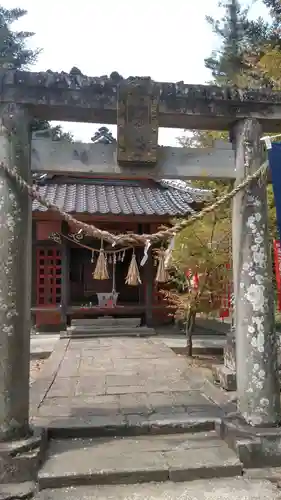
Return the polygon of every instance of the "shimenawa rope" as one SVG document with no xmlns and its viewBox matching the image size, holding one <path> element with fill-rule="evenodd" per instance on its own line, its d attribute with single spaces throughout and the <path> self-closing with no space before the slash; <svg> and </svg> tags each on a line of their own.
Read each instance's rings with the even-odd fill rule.
<svg viewBox="0 0 281 500">
<path fill-rule="evenodd" d="M 205 207 L 199 212 L 192 215 L 187 219 L 179 220 L 173 227 L 163 229 L 153 234 L 126 234 L 114 235 L 109 232 L 77 220 L 71 215 L 58 207 L 41 196 L 37 190 L 36 186 L 31 186 L 16 172 L 16 168 L 11 168 L 3 162 L 0 163 L 0 167 L 13 179 L 15 180 L 21 189 L 26 190 L 31 198 L 37 201 L 43 206 L 49 210 L 59 213 L 64 220 L 80 229 L 87 235 L 100 240 L 104 240 L 112 244 L 113 247 L 117 245 L 146 245 L 148 241 L 152 244 L 169 240 L 182 230 L 196 221 L 202 219 L 205 215 L 210 213 L 234 198 L 236 194 L 246 187 L 253 181 L 264 176 L 268 166 L 266 160 L 253 174 L 249 175 L 238 185 L 230 192 L 216 200 L 212 204 Z"/>
</svg>

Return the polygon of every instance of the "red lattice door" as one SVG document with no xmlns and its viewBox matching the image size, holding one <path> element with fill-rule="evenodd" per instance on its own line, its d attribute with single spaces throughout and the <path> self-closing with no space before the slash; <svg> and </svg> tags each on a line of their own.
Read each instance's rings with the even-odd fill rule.
<svg viewBox="0 0 281 500">
<path fill-rule="evenodd" d="M 61 253 L 60 249 L 54 248 L 41 248 L 37 248 L 36 260 L 37 264 L 37 306 L 42 306 L 47 307 L 60 305 L 61 301 L 61 292 L 62 272 Z"/>
</svg>

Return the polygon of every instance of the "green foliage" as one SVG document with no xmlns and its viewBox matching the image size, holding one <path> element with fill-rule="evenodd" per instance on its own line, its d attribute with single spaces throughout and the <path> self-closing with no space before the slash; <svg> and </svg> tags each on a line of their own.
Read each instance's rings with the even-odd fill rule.
<svg viewBox="0 0 281 500">
<path fill-rule="evenodd" d="M 220 48 L 211 55 L 205 62 L 207 68 L 211 69 L 214 79 L 213 83 L 219 85 L 223 84 L 254 87 L 269 86 L 275 88 L 281 88 L 281 37 L 280 33 L 281 9 L 281 0 L 264 0 L 265 5 L 269 8 L 272 19 L 271 22 L 266 22 L 261 18 L 254 20 L 248 19 L 249 8 L 244 8 L 238 0 L 233 0 L 229 2 L 221 3 L 225 10 L 222 18 L 218 20 L 208 17 L 207 21 L 221 41 Z M 228 140 L 228 132 L 204 131 L 191 130 L 189 134 L 178 138 L 179 144 L 186 147 L 212 147 L 215 140 Z M 267 191 L 268 195 L 269 227 L 272 239 L 277 237 L 275 205 L 272 186 L 268 185 Z M 222 195 L 226 191 L 232 188 L 232 184 L 215 181 L 209 181 L 196 181 L 196 186 L 216 190 L 217 195 Z"/>
<path fill-rule="evenodd" d="M 216 20 L 208 15 L 206 18 L 214 33 L 221 38 L 221 46 L 219 51 L 214 51 L 210 57 L 205 60 L 205 66 L 212 71 L 212 75 L 217 82 L 224 84 L 236 83 L 238 76 L 244 71 L 243 48 L 244 37 L 243 34 L 249 29 L 247 17 L 248 9 L 242 9 L 238 1 L 235 0 L 228 4 L 221 4 L 225 9 L 225 14 L 221 20 Z"/>
<path fill-rule="evenodd" d="M 273 20 L 273 25 L 277 27 L 279 26 L 281 18 L 281 4 L 280 0 L 263 0 L 264 4 L 269 8 L 271 16 Z"/>
<path fill-rule="evenodd" d="M 221 297 L 225 290 L 230 278 L 228 265 L 231 260 L 231 221 L 230 206 L 226 205 L 215 212 L 194 223 L 178 234 L 173 255 L 173 262 L 177 271 L 176 278 L 172 276 L 172 282 L 176 289 L 173 295 L 169 297 L 170 302 L 177 306 L 175 318 L 183 320 L 189 326 L 191 317 L 195 318 L 197 313 L 205 313 L 209 315 L 216 315 L 221 306 Z M 193 130 L 188 134 L 178 138 L 179 144 L 184 147 L 197 147 L 210 148 L 214 146 L 215 141 L 228 140 L 228 132 Z M 212 190 L 214 198 L 219 198 L 232 189 L 234 183 L 207 179 L 194 181 L 193 185 L 199 188 Z M 183 276 L 188 268 L 193 276 L 197 273 L 200 277 L 198 289 L 194 289 L 186 277 L 184 286 Z M 191 336 L 188 344 L 192 343 Z"/>
<path fill-rule="evenodd" d="M 178 142 L 182 147 L 195 148 L 210 147 L 210 148 L 214 146 L 215 141 L 227 141 L 229 134 L 227 131 L 223 132 L 207 130 L 190 130 L 188 135 L 181 136 L 177 138 Z"/>
<path fill-rule="evenodd" d="M 61 126 L 62 125 L 51 126 L 49 122 L 45 120 L 40 120 L 34 119 L 31 124 L 31 130 L 32 132 L 36 132 L 40 134 L 40 137 L 51 137 L 52 141 L 57 141 L 64 140 L 72 143 L 73 141 L 73 136 L 72 134 L 68 132 L 64 132 Z"/>
<path fill-rule="evenodd" d="M 203 274 L 210 271 L 214 266 L 219 267 L 225 263 L 226 255 L 229 251 L 230 235 L 231 237 L 229 220 L 228 216 L 223 218 L 214 213 L 209 215 L 206 215 L 204 219 L 196 222 L 182 231 L 179 237 L 176 241 L 175 249 L 173 255 L 173 261 L 176 262 L 178 268 L 183 270 L 187 268 L 191 270 L 192 274 L 198 273 Z"/>
<path fill-rule="evenodd" d="M 225 10 L 224 16 L 219 21 L 207 16 L 206 20 L 211 26 L 215 34 L 220 38 L 221 42 L 219 50 L 214 51 L 211 56 L 205 60 L 205 64 L 212 72 L 214 80 L 218 84 L 236 85 L 242 87 L 254 87 L 267 86 L 271 84 L 270 77 L 260 70 L 256 65 L 264 53 L 264 48 L 266 44 L 276 42 L 276 26 L 272 23 L 265 22 L 261 17 L 256 20 L 249 20 L 249 7 L 245 8 L 241 6 L 240 0 L 233 0 L 230 2 L 220 3 Z"/>
<path fill-rule="evenodd" d="M 214 147 L 216 141 L 229 141 L 229 133 L 226 131 L 218 132 L 220 131 L 190 130 L 191 135 L 186 135 L 178 137 L 178 141 L 181 146 L 191 148 L 195 147 L 202 148 L 210 148 Z M 211 180 L 207 178 L 203 180 L 197 180 L 193 182 L 194 186 L 199 188 L 212 190 L 215 197 L 220 197 L 233 188 L 233 183 L 219 180 Z M 229 217 L 229 207 L 221 207 L 219 211 L 221 217 Z"/>
<path fill-rule="evenodd" d="M 27 48 L 27 42 L 35 34 L 31 32 L 13 31 L 10 26 L 25 15 L 26 15 L 27 11 L 17 8 L 7 9 L 1 6 L 0 7 L 0 67 L 20 69 L 24 68 L 35 62 L 41 50 L 31 50 Z"/>
<path fill-rule="evenodd" d="M 254 21 L 248 19 L 249 8 L 243 8 L 238 0 L 233 0 L 229 3 L 221 3 L 225 10 L 224 16 L 219 21 L 209 17 L 207 21 L 221 41 L 220 49 L 213 52 L 210 58 L 205 60 L 206 67 L 211 70 L 214 79 L 212 83 L 219 85 L 232 85 L 240 87 L 255 87 L 268 86 L 281 89 L 281 44 L 280 36 L 281 4 L 280 0 L 263 0 L 271 12 L 272 22 L 268 23 L 261 18 Z M 229 272 L 226 268 L 231 260 L 231 219 L 230 206 L 222 207 L 214 214 L 200 221 L 185 229 L 177 238 L 175 250 L 173 254 L 174 263 L 179 275 L 186 268 L 191 269 L 193 273 L 198 272 L 202 277 L 200 286 L 196 293 L 182 287 L 180 279 L 173 281 L 178 287 L 178 293 L 173 296 L 174 304 L 178 303 L 177 312 L 187 319 L 194 311 L 214 312 L 220 305 L 213 302 L 222 291 L 229 279 Z M 178 138 L 179 144 L 184 147 L 213 147 L 216 140 L 229 140 L 227 132 L 205 131 L 191 130 L 188 134 Z M 233 183 L 205 179 L 195 182 L 196 187 L 212 189 L 215 197 L 220 197 L 227 191 L 233 189 Z M 275 205 L 272 186 L 268 185 L 269 230 L 272 238 L 277 238 Z"/>
<path fill-rule="evenodd" d="M 97 143 L 108 144 L 116 143 L 116 139 L 113 137 L 112 133 L 107 127 L 103 126 L 99 128 L 92 137 L 91 139 L 93 143 Z"/>
<path fill-rule="evenodd" d="M 212 213 L 202 220 L 190 225 L 178 235 L 173 253 L 173 264 L 171 284 L 174 285 L 175 291 L 166 292 L 166 298 L 175 309 L 175 318 L 182 321 L 189 326 L 198 312 L 210 315 L 216 315 L 221 306 L 221 297 L 226 291 L 230 278 L 229 264 L 231 259 L 231 249 L 229 217 L 218 217 L 216 213 Z M 193 279 L 196 274 L 198 278 L 198 283 L 195 287 Z"/>
<path fill-rule="evenodd" d="M 276 212 L 274 196 L 273 191 L 272 184 L 267 185 L 267 194 L 268 210 L 269 228 L 269 232 L 271 240 L 275 239 L 279 239 L 279 236 L 277 227 Z"/>
<path fill-rule="evenodd" d="M 0 7 L 0 67 L 10 69 L 25 69 L 34 63 L 35 63 L 40 52 L 40 49 L 32 50 L 27 47 L 28 42 L 34 33 L 30 32 L 16 31 L 12 29 L 13 23 L 17 21 L 27 14 L 26 10 L 18 8 L 7 9 L 1 6 Z M 72 142 L 73 138 L 71 134 L 63 131 L 61 126 L 51 126 L 49 122 L 45 120 L 40 120 L 34 119 L 31 124 L 31 132 L 38 131 L 46 132 L 46 135 L 51 136 L 53 140 L 66 140 Z"/>
<path fill-rule="evenodd" d="M 172 287 L 172 289 L 174 289 L 181 294 L 187 292 L 189 283 L 184 270 L 176 266 L 174 261 L 174 265 L 169 269 L 169 273 L 170 279 L 169 283 Z"/>
</svg>

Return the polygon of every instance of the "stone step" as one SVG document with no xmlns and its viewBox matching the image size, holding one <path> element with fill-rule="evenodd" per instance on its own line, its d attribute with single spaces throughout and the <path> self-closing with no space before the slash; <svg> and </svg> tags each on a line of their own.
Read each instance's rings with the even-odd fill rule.
<svg viewBox="0 0 281 500">
<path fill-rule="evenodd" d="M 43 490 L 36 495 L 34 500 L 139 500 L 208 500 L 231 500 L 280 500 L 280 490 L 277 485 L 265 480 L 260 475 L 260 479 L 249 480 L 242 477 L 232 478 L 216 478 L 208 480 L 197 480 L 190 482 L 173 483 L 171 482 L 118 485 L 92 486 L 81 486 L 70 488 L 64 488 L 53 490 Z"/>
<path fill-rule="evenodd" d="M 30 481 L 18 482 L 16 483 L 9 483 L 3 484 L 1 481 L 1 497 L 0 495 L 1 500 L 21 500 L 34 498 L 34 494 L 36 493 L 37 489 L 36 485 L 34 481 Z"/>
<path fill-rule="evenodd" d="M 93 318 L 71 319 L 71 326 L 90 326 L 94 327 L 123 326 L 134 328 L 140 326 L 141 322 L 141 318 L 123 318 L 103 317 Z"/>
<path fill-rule="evenodd" d="M 60 488 L 88 484 L 96 485 L 115 484 L 130 484 L 146 482 L 181 481 L 193 480 L 203 478 L 226 477 L 242 475 L 242 466 L 236 455 L 217 435 L 215 431 L 198 433 L 146 436 L 140 436 L 136 438 L 124 437 L 126 438 L 113 437 L 113 438 L 51 440 L 46 461 L 39 472 L 38 479 L 40 489 L 51 488 Z"/>
<path fill-rule="evenodd" d="M 86 326 L 72 326 L 67 328 L 66 332 L 61 332 L 61 338 L 84 338 L 105 337 L 109 337 L 114 336 L 121 337 L 125 336 L 134 337 L 152 336 L 157 334 L 153 328 L 143 327 L 131 328 L 133 327 L 124 327 L 120 326 L 116 327 L 95 327 L 88 325 Z"/>
<path fill-rule="evenodd" d="M 47 426 L 49 439 L 62 439 L 107 438 L 137 436 L 148 436 L 178 434 L 190 434 L 213 431 L 217 428 L 221 421 L 222 414 L 222 410 L 215 406 L 213 408 L 209 406 L 207 412 L 208 416 L 199 411 L 194 411 L 191 416 L 183 412 L 170 414 L 164 413 L 159 413 L 148 416 L 133 414 L 128 414 L 127 417 L 118 415 L 103 415 L 91 417 L 72 419 L 65 417 L 42 424 L 42 420 L 35 419 L 34 423 L 39 426 Z"/>
</svg>

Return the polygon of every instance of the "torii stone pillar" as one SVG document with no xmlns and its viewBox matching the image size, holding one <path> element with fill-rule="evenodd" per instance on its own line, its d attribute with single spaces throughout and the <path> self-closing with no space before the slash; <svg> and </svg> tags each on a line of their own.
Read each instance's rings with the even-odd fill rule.
<svg viewBox="0 0 281 500">
<path fill-rule="evenodd" d="M 7 176 L 3 169 L 0 169 L 0 281 L 0 327 L 1 331 L 0 344 L 0 440 L 18 439 L 26 436 L 29 431 L 29 368 L 30 346 L 30 302 L 31 280 L 31 201 L 26 191 L 21 190 L 17 184 Z M 31 178 L 30 163 L 30 144 L 29 121 L 27 113 L 23 108 L 11 104 L 2 107 L 0 118 L 1 122 L 1 160 L 7 163 L 11 167 L 15 167 L 20 175 L 29 183 Z"/>
<path fill-rule="evenodd" d="M 29 425 L 29 374 L 30 340 L 31 278 L 31 247 L 32 243 L 31 226 L 31 201 L 26 191 L 24 190 L 0 168 L 0 356 L 0 483 L 31 481 L 35 476 L 34 469 L 38 468 L 41 445 L 41 437 L 31 432 Z M 0 161 L 5 162 L 10 167 L 15 168 L 20 176 L 30 183 L 31 179 L 30 158 L 30 125 L 28 113 L 25 109 L 15 104 L 11 104 L 0 107 Z M 32 454 L 27 453 L 32 449 Z"/>
<path fill-rule="evenodd" d="M 276 428 L 280 422 L 280 398 L 279 375 L 277 357 L 277 341 L 274 320 L 274 301 L 271 253 L 268 235 L 268 225 L 266 179 L 253 181 L 245 190 L 241 191 L 236 200 L 237 205 L 235 239 L 233 249 L 235 254 L 234 261 L 235 320 L 236 340 L 237 414 L 227 417 L 222 426 L 222 433 L 237 450 L 241 459 L 246 466 L 251 466 L 281 463 L 280 438 Z M 262 132 L 259 122 L 254 119 L 248 119 L 237 125 L 234 132 L 237 151 L 237 178 L 245 177 L 257 170 L 266 159 L 260 139 Z"/>
<path fill-rule="evenodd" d="M 236 214 L 236 243 L 233 249 L 235 256 L 235 304 L 237 388 L 238 392 L 238 407 L 241 414 L 250 425 L 276 425 L 280 419 L 280 397 L 279 376 L 277 354 L 277 341 L 274 318 L 274 303 L 273 280 L 271 252 L 269 243 L 266 180 L 259 181 L 255 181 L 244 191 L 240 193 L 241 200 L 239 213 Z M 258 168 L 265 159 L 261 139 L 262 131 L 260 124 L 255 120 L 247 119 L 237 130 L 236 145 L 238 153 L 243 157 L 244 161 L 236 164 L 239 168 L 244 170 L 244 176 L 251 174 Z"/>
</svg>

